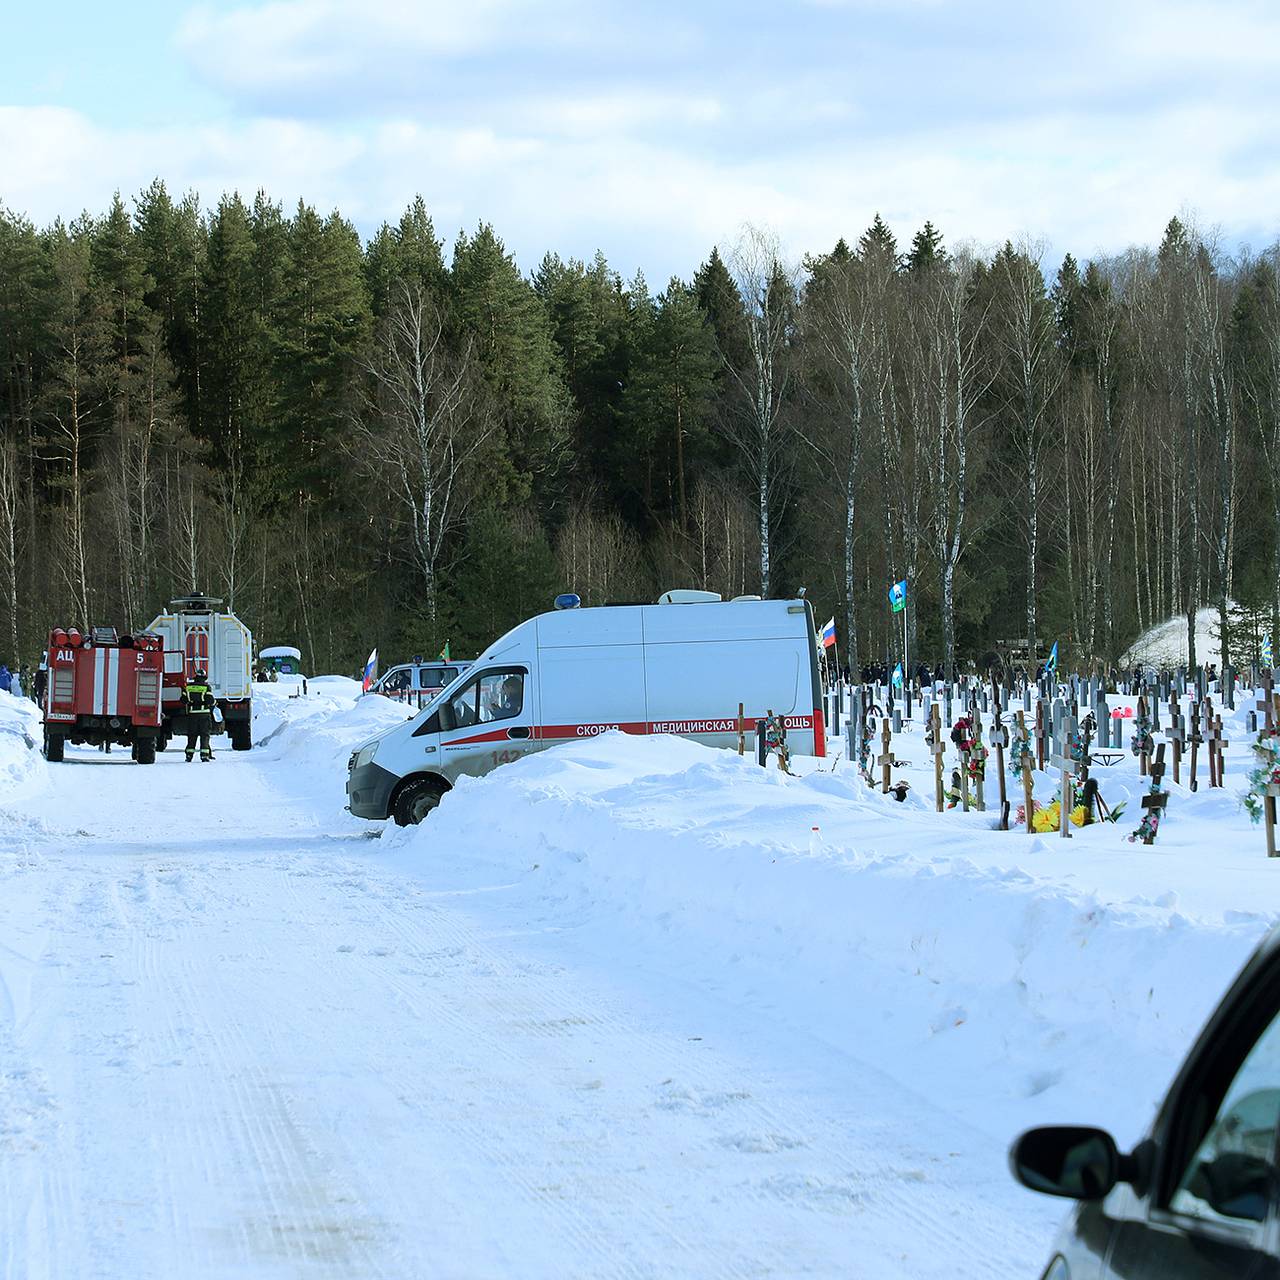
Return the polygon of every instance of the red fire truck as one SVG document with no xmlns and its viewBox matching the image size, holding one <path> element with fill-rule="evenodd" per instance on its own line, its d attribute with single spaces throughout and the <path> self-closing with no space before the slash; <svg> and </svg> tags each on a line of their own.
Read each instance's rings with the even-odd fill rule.
<svg viewBox="0 0 1280 1280">
<path fill-rule="evenodd" d="M 66 743 L 98 745 L 117 744 L 130 746 L 134 760 L 142 764 L 154 763 L 162 731 L 161 688 L 164 671 L 164 640 L 158 635 L 119 636 L 113 627 L 96 627 L 84 636 L 76 628 L 52 630 L 48 643 L 48 675 L 44 707 L 44 755 L 51 762 L 63 761 Z"/>
</svg>

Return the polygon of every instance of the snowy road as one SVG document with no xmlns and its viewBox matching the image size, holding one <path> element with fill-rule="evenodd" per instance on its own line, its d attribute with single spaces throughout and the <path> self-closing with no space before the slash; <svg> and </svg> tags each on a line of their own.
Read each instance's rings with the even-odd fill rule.
<svg viewBox="0 0 1280 1280">
<path fill-rule="evenodd" d="M 53 789 L 10 814 L 0 829 L 0 1277 L 337 1276 L 863 1276 L 875 1279 L 1030 1275 L 1045 1258 L 1045 1225 L 1058 1211 L 1011 1189 L 998 1148 L 925 1099 L 823 1043 L 789 1044 L 754 1008 L 619 955 L 616 962 L 523 918 L 500 884 L 455 888 L 399 873 L 335 806 L 328 817 L 272 786 L 269 760 L 224 752 L 207 768 L 170 751 L 151 769 L 84 751 L 51 772 Z"/>
</svg>

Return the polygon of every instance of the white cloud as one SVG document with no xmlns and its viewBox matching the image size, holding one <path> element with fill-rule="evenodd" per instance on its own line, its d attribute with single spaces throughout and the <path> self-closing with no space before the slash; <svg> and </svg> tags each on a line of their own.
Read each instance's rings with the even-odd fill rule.
<svg viewBox="0 0 1280 1280">
<path fill-rule="evenodd" d="M 1073 111 L 994 124 L 981 130 L 945 122 L 890 139 L 858 124 L 837 138 L 812 135 L 800 144 L 729 153 L 701 144 L 698 131 L 722 121 L 716 99 L 619 94 L 606 99 L 528 104 L 522 122 L 425 122 L 406 117 L 361 126 L 263 119 L 193 129 L 111 130 L 63 108 L 0 108 L 0 151 L 8 158 L 0 201 L 41 221 L 105 207 L 113 189 L 136 193 L 159 174 L 175 193 L 194 186 L 209 205 L 230 188 L 248 195 L 261 186 L 288 207 L 301 197 L 323 209 L 337 207 L 369 232 L 383 219 L 395 219 L 417 191 L 423 194 L 443 236 L 490 220 L 528 268 L 547 250 L 584 257 L 600 247 L 627 275 L 639 265 L 654 282 L 692 271 L 715 243 L 727 243 L 745 219 L 773 225 L 795 257 L 858 234 L 879 210 L 904 241 L 929 217 L 953 244 L 966 238 L 989 244 L 1030 233 L 1081 256 L 1157 241 L 1169 216 L 1189 204 L 1233 239 L 1271 240 L 1280 230 L 1280 165 L 1271 146 L 1278 115 L 1223 103 L 1110 114 Z M 660 135 L 645 130 L 655 119 L 678 127 Z"/>
</svg>

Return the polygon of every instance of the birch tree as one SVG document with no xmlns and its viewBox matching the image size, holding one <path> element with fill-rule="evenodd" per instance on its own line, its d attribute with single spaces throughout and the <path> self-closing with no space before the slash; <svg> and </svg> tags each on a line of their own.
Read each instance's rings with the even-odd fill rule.
<svg viewBox="0 0 1280 1280">
<path fill-rule="evenodd" d="M 956 667 L 955 616 L 955 579 L 970 525 L 971 449 L 981 422 L 978 406 L 993 378 L 984 365 L 981 343 L 987 323 L 990 300 L 970 301 L 976 265 L 971 255 L 960 252 L 945 266 L 931 270 L 917 283 L 918 301 L 913 310 L 913 336 L 928 403 L 928 450 L 931 461 L 931 508 L 929 523 L 940 582 L 944 658 L 948 679 L 954 679 Z"/>
<path fill-rule="evenodd" d="M 775 531 L 789 459 L 790 438 L 784 413 L 791 372 L 790 344 L 794 305 L 794 279 L 782 260 L 776 236 L 749 225 L 731 255 L 730 262 L 744 306 L 748 358 L 742 367 L 726 362 L 726 368 L 735 387 L 734 403 L 725 418 L 726 434 L 740 456 L 755 493 L 759 539 L 760 594 L 768 598 L 772 586 Z"/>
<path fill-rule="evenodd" d="M 827 403 L 828 413 L 814 420 L 814 428 L 800 433 L 827 472 L 837 478 L 842 504 L 839 512 L 843 553 L 843 613 L 841 627 L 845 642 L 845 663 L 856 679 L 859 666 L 855 549 L 862 514 L 861 501 L 865 486 L 862 474 L 863 443 L 888 373 L 884 336 L 887 295 L 891 277 L 860 257 L 850 254 L 841 242 L 834 253 L 814 263 L 805 301 L 805 333 L 813 353 L 813 372 L 819 396 Z"/>
<path fill-rule="evenodd" d="M 1050 430 L 1050 407 L 1063 375 L 1056 343 L 1056 333 L 1036 250 L 1027 245 L 1017 250 L 1008 242 L 992 265 L 994 296 L 991 317 L 1000 366 L 998 383 L 1017 467 L 1013 482 L 1021 490 L 1026 578 L 1026 624 L 1029 661 L 1035 662 L 1037 646 L 1040 534 L 1040 514 L 1044 485 L 1043 468 Z"/>
<path fill-rule="evenodd" d="M 441 309 L 420 280 L 402 280 L 392 287 L 392 301 L 363 369 L 367 379 L 360 398 L 360 410 L 353 420 L 354 442 L 361 459 L 387 493 L 404 528 L 410 560 L 417 573 L 426 613 L 433 625 L 437 614 L 439 563 L 447 536 L 456 528 L 473 496 L 477 468 L 496 429 L 496 417 L 490 412 L 467 340 L 458 351 L 450 348 Z"/>
</svg>

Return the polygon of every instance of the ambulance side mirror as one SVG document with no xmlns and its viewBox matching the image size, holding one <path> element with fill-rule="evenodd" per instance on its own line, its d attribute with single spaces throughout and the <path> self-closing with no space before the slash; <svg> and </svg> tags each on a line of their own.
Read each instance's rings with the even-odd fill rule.
<svg viewBox="0 0 1280 1280">
<path fill-rule="evenodd" d="M 443 708 L 435 712 L 413 731 L 413 736 L 416 737 L 431 734 L 438 734 L 442 728 L 442 714 Z"/>
</svg>

